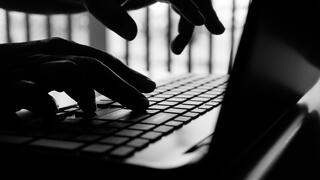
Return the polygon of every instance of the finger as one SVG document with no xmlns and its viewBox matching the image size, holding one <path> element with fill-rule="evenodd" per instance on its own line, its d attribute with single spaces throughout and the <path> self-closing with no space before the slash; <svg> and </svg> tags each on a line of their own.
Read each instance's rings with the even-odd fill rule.
<svg viewBox="0 0 320 180">
<path fill-rule="evenodd" d="M 85 72 L 88 79 L 91 85 L 95 89 L 100 93 L 110 98 L 131 109 L 138 110 L 144 110 L 148 107 L 149 103 L 146 97 L 141 94 L 138 90 L 124 80 L 115 73 L 108 67 L 106 65 L 95 59 L 89 58 L 78 58 L 75 62 L 83 68 L 83 72 Z"/>
<path fill-rule="evenodd" d="M 84 74 L 79 66 L 75 63 L 71 61 L 67 60 L 56 60 L 54 61 L 46 62 L 39 65 L 39 68 L 33 71 L 33 75 L 35 80 L 44 87 L 46 87 L 48 91 L 54 90 L 61 91 L 65 91 L 69 96 L 75 100 L 83 111 L 85 116 L 90 116 L 94 115 L 96 109 L 95 98 L 95 93 L 93 89 L 88 84 Z"/>
<path fill-rule="evenodd" d="M 211 0 L 193 0 L 194 2 L 197 6 L 204 17 L 205 22 L 204 23 L 207 28 L 211 33 L 216 34 L 222 34 L 225 30 L 225 29 L 223 25 L 219 19 L 212 5 L 212 4 Z"/>
<path fill-rule="evenodd" d="M 137 89 L 141 92 L 147 93 L 151 92 L 155 89 L 156 85 L 154 82 L 147 77 L 123 64 L 120 60 L 100 50 L 87 46 L 75 43 L 61 39 L 57 38 L 47 42 L 47 46 L 45 51 L 50 54 L 60 54 L 79 56 L 90 57 L 96 60 L 97 59 L 109 68 L 126 81 L 133 85 Z"/>
<path fill-rule="evenodd" d="M 23 80 L 13 82 L 9 87 L 10 94 L 8 94 L 12 99 L 10 100 L 11 108 L 16 111 L 22 109 L 27 109 L 35 113 L 43 116 L 47 118 L 49 119 L 47 120 L 52 120 L 56 118 L 57 107 L 55 102 L 53 98 L 49 95 L 47 91 L 37 84 L 35 82 Z"/>
<path fill-rule="evenodd" d="M 176 10 L 178 10 L 180 14 L 181 14 L 189 21 L 193 24 L 196 25 L 200 25 L 204 24 L 204 19 L 202 15 L 198 10 L 198 9 L 193 3 L 191 0 L 172 0 L 171 3 Z"/>
<path fill-rule="evenodd" d="M 137 26 L 134 21 L 128 14 L 121 6 L 119 1 L 115 0 L 84 0 L 84 3 L 89 12 L 94 16 L 107 27 L 114 31 L 115 32 L 122 37 L 128 40 L 132 40 L 136 37 L 137 33 Z"/>
<path fill-rule="evenodd" d="M 179 22 L 178 29 L 179 34 L 177 36 L 174 40 L 171 45 L 171 50 L 176 54 L 181 54 L 184 49 L 192 38 L 193 32 L 195 27 L 194 26 L 194 25 L 189 22 L 183 17 L 181 17 Z"/>
</svg>

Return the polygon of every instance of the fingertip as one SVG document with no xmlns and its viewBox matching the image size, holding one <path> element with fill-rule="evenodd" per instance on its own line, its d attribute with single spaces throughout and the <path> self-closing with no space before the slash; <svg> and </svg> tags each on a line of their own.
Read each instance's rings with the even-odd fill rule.
<svg viewBox="0 0 320 180">
<path fill-rule="evenodd" d="M 182 42 L 187 40 L 185 40 L 179 35 L 174 39 L 174 40 L 171 45 L 171 49 L 174 54 L 179 55 L 182 53 L 186 46 L 188 42 L 183 43 L 185 42 Z"/>
<path fill-rule="evenodd" d="M 149 106 L 149 101 L 146 97 L 142 95 L 142 96 L 134 100 L 130 100 L 132 101 L 125 103 L 127 104 L 122 104 L 126 107 L 135 111 L 139 111 L 146 110 Z"/>
<path fill-rule="evenodd" d="M 144 110 L 148 108 L 149 106 L 149 100 L 144 96 L 140 98 L 138 102 L 137 100 L 137 104 L 131 109 L 136 110 Z"/>
<path fill-rule="evenodd" d="M 223 33 L 224 33 L 225 29 L 224 25 L 223 24 L 219 19 L 216 14 L 213 14 L 211 18 L 208 18 L 206 22 L 205 21 L 205 25 L 209 31 L 213 34 L 219 35 Z"/>
<path fill-rule="evenodd" d="M 153 81 L 149 79 L 149 80 L 146 81 L 146 85 L 144 90 L 145 92 L 146 93 L 150 93 L 154 91 L 156 87 L 156 83 Z"/>
<path fill-rule="evenodd" d="M 215 32 L 214 33 L 218 35 L 219 35 L 225 32 L 225 28 L 223 24 L 219 21 L 217 24 L 216 29 L 215 27 Z"/>
<path fill-rule="evenodd" d="M 124 23 L 124 27 L 120 29 L 122 29 L 125 31 L 121 34 L 123 35 L 120 34 L 120 37 L 121 35 L 124 39 L 125 39 L 129 41 L 130 41 L 134 40 L 137 35 L 138 31 L 138 29 L 136 23 L 132 20 L 133 22 L 125 24 Z"/>
</svg>

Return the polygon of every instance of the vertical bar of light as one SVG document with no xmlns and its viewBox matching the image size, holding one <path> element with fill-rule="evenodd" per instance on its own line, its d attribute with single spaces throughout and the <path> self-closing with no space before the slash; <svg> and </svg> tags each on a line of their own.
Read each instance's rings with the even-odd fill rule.
<svg viewBox="0 0 320 180">
<path fill-rule="evenodd" d="M 129 41 L 125 40 L 125 64 L 129 66 L 130 51 L 130 46 Z"/>
<path fill-rule="evenodd" d="M 146 43 L 145 41 L 146 49 L 145 59 L 146 63 L 146 70 L 149 71 L 150 71 L 150 12 L 149 7 L 146 8 L 146 12 L 145 27 L 146 27 L 145 32 L 145 37 Z"/>
<path fill-rule="evenodd" d="M 192 71 L 192 48 L 193 50 L 192 45 L 192 39 L 191 39 L 188 46 L 189 46 L 188 51 L 188 59 L 187 63 L 188 73 L 191 73 Z"/>
<path fill-rule="evenodd" d="M 231 25 L 231 37 L 230 42 L 231 40 L 231 46 L 229 62 L 228 73 L 230 73 L 232 69 L 233 63 L 234 52 L 235 38 L 236 18 L 235 20 L 236 16 L 235 18 L 236 8 L 237 8 L 236 5 L 236 0 L 232 0 L 232 8 Z"/>
<path fill-rule="evenodd" d="M 8 43 L 11 43 L 12 42 L 11 33 L 11 20 L 9 11 L 5 11 L 6 28 L 6 39 Z"/>
<path fill-rule="evenodd" d="M 51 28 L 51 19 L 50 15 L 46 15 L 46 34 L 49 39 L 52 35 Z"/>
<path fill-rule="evenodd" d="M 67 16 L 67 38 L 68 40 L 72 40 L 73 37 L 71 36 L 73 35 L 72 32 L 72 17 L 69 13 Z"/>
<path fill-rule="evenodd" d="M 213 61 L 214 63 L 213 54 L 213 38 L 211 33 L 209 31 L 208 34 L 208 39 L 209 43 L 208 41 L 209 46 L 208 53 L 208 71 L 211 75 L 213 72 Z M 214 0 L 212 0 L 211 3 L 214 3 Z"/>
<path fill-rule="evenodd" d="M 26 40 L 29 41 L 31 40 L 31 36 L 30 33 L 31 35 L 30 26 L 30 15 L 29 14 L 25 14 L 25 19 L 26 33 Z"/>
<path fill-rule="evenodd" d="M 208 34 L 209 38 L 208 36 L 209 42 L 208 57 L 208 70 L 211 75 L 213 72 L 213 51 L 212 53 L 213 49 L 213 38 L 210 32 Z"/>
<path fill-rule="evenodd" d="M 167 71 L 170 72 L 171 72 L 171 67 L 172 59 L 171 54 L 171 50 L 170 46 L 171 47 L 172 31 L 172 14 L 170 6 L 168 6 L 167 15 L 168 24 L 167 39 Z"/>
</svg>

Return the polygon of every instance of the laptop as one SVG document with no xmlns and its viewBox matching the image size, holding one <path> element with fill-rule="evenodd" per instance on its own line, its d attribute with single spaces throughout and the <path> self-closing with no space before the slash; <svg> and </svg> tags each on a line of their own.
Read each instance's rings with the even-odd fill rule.
<svg viewBox="0 0 320 180">
<path fill-rule="evenodd" d="M 315 17 L 309 9 L 312 3 L 317 4 L 316 0 L 310 0 L 301 7 L 298 1 L 286 0 L 279 1 L 273 0 L 253 0 L 250 6 L 247 19 L 234 63 L 234 67 L 230 76 L 200 75 L 187 74 L 158 83 L 156 91 L 146 95 L 149 99 L 151 104 L 146 113 L 138 114 L 103 96 L 97 97 L 98 109 L 90 124 L 81 125 L 81 110 L 75 105 L 68 106 L 60 109 L 61 125 L 54 132 L 45 132 L 31 126 L 21 131 L 13 131 L 9 129 L 2 129 L 0 137 L 1 149 L 1 158 L 7 172 L 18 172 L 14 169 L 28 169 L 29 175 L 34 175 L 32 170 L 35 166 L 46 172 L 60 173 L 61 170 L 67 171 L 75 169 L 74 173 L 81 174 L 86 167 L 101 175 L 119 174 L 121 176 L 145 175 L 142 173 L 151 172 L 158 175 L 170 172 L 187 175 L 206 172 L 214 177 L 222 177 L 227 178 L 231 173 L 244 168 L 238 165 L 246 164 L 246 158 L 255 152 L 251 151 L 268 133 L 272 127 L 280 121 L 284 114 L 293 109 L 299 100 L 317 81 L 320 73 L 313 59 L 313 52 L 309 50 L 310 44 L 303 44 L 305 35 L 300 34 L 305 28 L 295 28 L 297 18 L 302 24 L 307 18 L 306 25 Z M 303 18 L 296 15 L 297 11 L 302 12 Z M 192 167 L 199 171 L 192 172 Z M 282 9 L 286 9 L 285 15 Z M 28 120 L 33 121 L 33 117 Z"/>
</svg>

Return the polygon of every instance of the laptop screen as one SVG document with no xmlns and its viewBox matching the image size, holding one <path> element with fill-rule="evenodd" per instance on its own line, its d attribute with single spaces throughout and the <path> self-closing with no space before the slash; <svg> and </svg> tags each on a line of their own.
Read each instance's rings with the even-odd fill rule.
<svg viewBox="0 0 320 180">
<path fill-rule="evenodd" d="M 284 113 L 294 106 L 301 97 L 317 80 L 320 73 L 317 64 L 320 64 L 319 56 L 320 44 L 320 30 L 314 29 L 309 26 L 317 22 L 317 18 L 315 9 L 320 3 L 315 0 L 310 0 L 302 2 L 295 0 L 253 0 L 250 7 L 245 27 L 236 57 L 235 62 L 223 104 L 210 151 L 215 155 L 212 160 L 217 161 L 219 168 L 228 169 L 236 163 L 238 159 L 250 149 Z"/>
</svg>

